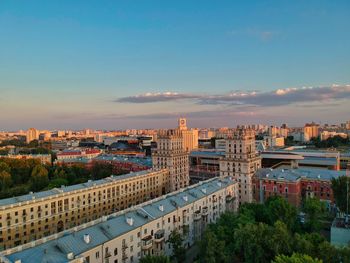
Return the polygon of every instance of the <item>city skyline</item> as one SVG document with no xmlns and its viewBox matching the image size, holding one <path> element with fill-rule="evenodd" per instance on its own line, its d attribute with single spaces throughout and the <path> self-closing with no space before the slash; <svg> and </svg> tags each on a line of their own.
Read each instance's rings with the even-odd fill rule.
<svg viewBox="0 0 350 263">
<path fill-rule="evenodd" d="M 350 3 L 346 1 L 300 1 L 281 3 L 277 1 L 223 2 L 219 5 L 208 1 L 179 1 L 172 3 L 156 1 L 132 4 L 121 1 L 117 3 L 107 1 L 103 4 L 63 1 L 57 3 L 42 1 L 27 3 L 12 1 L 3 1 L 0 10 L 0 33 L 5 37 L 0 43 L 0 121 L 2 130 L 25 130 L 32 126 L 41 129 L 83 129 L 170 128 L 175 126 L 174 119 L 183 116 L 188 118 L 190 127 L 215 127 L 254 123 L 279 124 L 286 122 L 291 125 L 301 126 L 306 122 L 333 123 L 348 119 L 350 96 L 350 55 L 348 51 L 350 44 L 348 16 Z"/>
</svg>

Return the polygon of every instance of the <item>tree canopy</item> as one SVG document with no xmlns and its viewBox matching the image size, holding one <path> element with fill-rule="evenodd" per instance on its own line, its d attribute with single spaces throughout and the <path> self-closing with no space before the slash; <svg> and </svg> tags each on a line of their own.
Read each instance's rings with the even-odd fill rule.
<svg viewBox="0 0 350 263">
<path fill-rule="evenodd" d="M 199 262 L 204 263 L 208 262 L 213 263 L 245 262 L 250 263 L 266 263 L 275 260 L 276 263 L 288 262 L 325 262 L 330 263 L 345 262 L 350 263 L 350 247 L 340 248 L 333 247 L 315 228 L 306 228 L 299 222 L 296 208 L 289 204 L 282 197 L 271 197 L 263 204 L 243 204 L 238 213 L 234 213 L 228 212 L 222 215 L 216 224 L 210 224 L 207 228 L 200 243 Z M 305 205 L 305 209 L 309 214 L 310 218 L 315 221 L 319 220 L 317 213 L 323 209 L 318 200 L 311 200 Z M 315 261 L 306 261 L 310 259 Z"/>
</svg>

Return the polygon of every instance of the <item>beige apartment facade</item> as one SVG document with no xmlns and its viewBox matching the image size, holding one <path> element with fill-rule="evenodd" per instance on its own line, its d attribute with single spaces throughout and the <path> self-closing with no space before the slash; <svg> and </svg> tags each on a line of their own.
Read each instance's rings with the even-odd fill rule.
<svg viewBox="0 0 350 263">
<path fill-rule="evenodd" d="M 169 186 L 171 191 L 173 191 L 189 186 L 189 153 L 184 149 L 183 142 L 183 138 L 182 134 L 180 130 L 176 129 L 177 130 L 164 130 L 159 132 L 157 140 L 157 148 L 152 151 L 152 158 L 153 168 L 158 169 L 169 169 Z"/>
<path fill-rule="evenodd" d="M 132 208 L 98 220 L 89 225 L 79 226 L 79 229 L 71 229 L 69 234 L 64 235 L 60 234 L 41 241 L 5 251 L 0 259 L 0 262 L 32 263 L 46 261 L 53 253 L 59 262 L 65 261 L 78 263 L 137 263 L 143 257 L 147 255 L 172 255 L 172 249 L 168 241 L 170 235 L 174 230 L 183 234 L 185 247 L 190 247 L 200 240 L 207 224 L 216 222 L 222 213 L 226 211 L 238 211 L 238 201 L 237 197 L 238 191 L 237 182 L 230 178 L 215 178 L 172 193 Z M 38 259 L 27 260 L 27 255 L 38 255 Z"/>
<path fill-rule="evenodd" d="M 253 183 L 252 179 L 256 172 L 261 166 L 261 159 L 256 152 L 255 145 L 255 132 L 250 129 L 242 129 L 240 128 L 233 132 L 233 134 L 226 137 L 225 140 L 226 140 L 225 157 L 220 160 L 220 176 L 231 176 L 238 181 L 239 189 L 239 199 L 240 203 L 253 202 Z"/>
<path fill-rule="evenodd" d="M 169 172 L 165 169 L 154 170 L 156 169 L 119 176 L 113 176 L 97 181 L 91 181 L 81 184 L 58 188 L 43 192 L 33 193 L 23 196 L 5 199 L 0 200 L 0 247 L 2 250 L 16 246 L 60 232 L 95 219 L 146 201 L 161 196 L 169 191 L 168 180 Z"/>
</svg>

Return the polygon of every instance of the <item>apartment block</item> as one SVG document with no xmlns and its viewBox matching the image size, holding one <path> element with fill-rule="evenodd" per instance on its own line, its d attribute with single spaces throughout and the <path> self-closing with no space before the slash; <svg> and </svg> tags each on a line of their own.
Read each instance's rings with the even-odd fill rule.
<svg viewBox="0 0 350 263">
<path fill-rule="evenodd" d="M 32 193 L 22 196 L 4 199 L 0 200 L 0 248 L 5 249 L 27 243 L 65 230 L 115 212 L 160 196 L 168 192 L 168 171 L 164 169 L 157 170 L 155 169 L 118 176 L 111 176 L 102 180 L 90 181 L 81 184 L 52 189 L 47 191 Z"/>
<path fill-rule="evenodd" d="M 216 178 L 186 188 L 150 201 L 135 207 L 99 219 L 89 223 L 49 237 L 15 248 L 3 252 L 0 262 L 26 263 L 49 262 L 54 259 L 54 262 L 122 263 L 137 262 L 146 255 L 172 255 L 171 245 L 167 242 L 172 231 L 179 231 L 184 237 L 184 245 L 188 247 L 193 245 L 196 240 L 200 240 L 207 224 L 214 222 L 226 211 L 235 211 L 239 208 L 237 196 L 238 192 L 237 182 L 230 178 Z"/>
</svg>

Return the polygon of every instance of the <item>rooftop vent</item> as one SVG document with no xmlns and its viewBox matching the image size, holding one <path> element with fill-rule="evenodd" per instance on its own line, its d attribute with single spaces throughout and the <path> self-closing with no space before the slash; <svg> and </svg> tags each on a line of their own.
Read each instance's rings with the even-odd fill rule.
<svg viewBox="0 0 350 263">
<path fill-rule="evenodd" d="M 184 197 L 183 195 L 183 200 L 186 202 L 188 202 L 188 196 L 186 194 Z"/>
<path fill-rule="evenodd" d="M 22 262 L 21 259 L 18 259 L 13 262 L 15 263 L 21 263 Z"/>
<path fill-rule="evenodd" d="M 162 211 L 163 213 L 164 209 L 164 206 L 163 205 L 159 205 L 159 207 L 158 207 L 160 211 Z"/>
<path fill-rule="evenodd" d="M 222 183 L 221 182 L 217 182 L 218 187 L 221 187 L 222 185 Z"/>
<path fill-rule="evenodd" d="M 84 240 L 84 242 L 87 244 L 89 244 L 91 240 L 91 238 L 89 234 L 84 234 L 84 238 L 83 236 Z"/>
<path fill-rule="evenodd" d="M 71 260 L 74 259 L 74 254 L 71 252 L 67 254 L 67 259 Z"/>
<path fill-rule="evenodd" d="M 133 226 L 134 222 L 134 219 L 130 217 L 127 217 L 126 220 L 127 224 L 131 226 Z"/>
<path fill-rule="evenodd" d="M 207 193 L 206 188 L 202 188 L 201 190 L 205 195 Z"/>
</svg>

